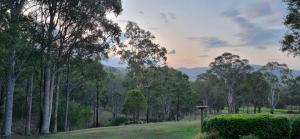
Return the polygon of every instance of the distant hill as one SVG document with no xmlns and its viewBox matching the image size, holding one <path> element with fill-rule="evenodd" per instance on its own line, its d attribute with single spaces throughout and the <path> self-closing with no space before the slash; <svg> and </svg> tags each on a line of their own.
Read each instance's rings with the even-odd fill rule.
<svg viewBox="0 0 300 139">
<path fill-rule="evenodd" d="M 198 75 L 204 73 L 208 70 L 208 67 L 195 67 L 191 68 L 181 67 L 182 68 L 177 68 L 177 70 L 182 72 L 188 75 L 190 80 L 192 81 L 196 80 L 197 76 Z M 300 70 L 292 70 L 294 78 L 295 77 L 300 76 Z M 263 66 L 259 65 L 252 65 L 253 68 L 254 66 L 254 70 L 257 70 L 261 68 Z"/>
<path fill-rule="evenodd" d="M 208 67 L 195 67 L 191 68 L 181 67 L 182 68 L 177 68 L 177 70 L 188 75 L 190 80 L 193 81 L 197 79 L 197 75 L 204 73 L 208 70 Z M 107 71 L 111 72 L 117 76 L 125 76 L 127 72 L 126 68 L 124 67 L 113 67 L 106 65 L 104 65 L 104 69 Z M 295 77 L 300 76 L 300 70 L 292 70 L 294 78 Z M 253 68 L 254 66 L 254 70 L 257 70 L 261 68 L 263 66 L 259 65 L 252 65 Z"/>
<path fill-rule="evenodd" d="M 106 65 L 102 65 L 104 66 L 104 69 L 105 71 L 113 73 L 115 76 L 120 76 L 124 77 L 125 76 L 127 72 L 125 67 L 114 67 Z"/>
</svg>

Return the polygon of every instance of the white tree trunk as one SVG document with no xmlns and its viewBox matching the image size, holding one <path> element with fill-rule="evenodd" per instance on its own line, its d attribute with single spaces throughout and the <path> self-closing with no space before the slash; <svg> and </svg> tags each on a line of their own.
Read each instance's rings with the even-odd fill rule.
<svg viewBox="0 0 300 139">
<path fill-rule="evenodd" d="M 3 123 L 2 136 L 5 137 L 10 137 L 11 135 L 12 120 L 13 106 L 13 97 L 15 85 L 15 50 L 13 47 L 13 49 L 9 55 L 6 72 L 6 95 L 5 110 Z"/>
<path fill-rule="evenodd" d="M 51 87 L 51 76 L 50 61 L 48 60 L 46 64 L 45 70 L 44 87 L 43 104 L 42 124 L 41 129 L 41 134 L 49 134 L 50 122 L 50 103 Z"/>
<path fill-rule="evenodd" d="M 28 79 L 27 84 L 26 90 L 27 96 L 27 115 L 26 120 L 25 131 L 25 135 L 29 136 L 30 134 L 31 136 L 31 119 L 32 103 L 32 99 L 33 83 L 33 72 L 32 70 L 32 74 L 30 78 Z"/>
<path fill-rule="evenodd" d="M 228 113 L 235 113 L 235 108 L 234 95 L 233 91 L 231 87 L 229 87 L 228 90 L 227 100 L 228 106 Z"/>
<path fill-rule="evenodd" d="M 53 131 L 55 134 L 57 131 L 57 119 L 58 113 L 59 99 L 59 92 L 60 86 L 59 88 L 60 82 L 60 78 L 58 73 L 56 80 L 55 87 L 56 87 L 55 92 L 55 98 L 54 103 L 55 101 L 54 115 L 53 122 L 54 120 Z"/>
</svg>

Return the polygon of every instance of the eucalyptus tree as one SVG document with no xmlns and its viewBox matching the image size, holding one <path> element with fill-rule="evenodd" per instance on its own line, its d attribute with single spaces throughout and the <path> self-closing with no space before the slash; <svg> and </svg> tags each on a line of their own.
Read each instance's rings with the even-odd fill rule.
<svg viewBox="0 0 300 139">
<path fill-rule="evenodd" d="M 264 75 L 263 76 L 264 78 L 268 83 L 270 87 L 270 91 L 268 95 L 268 100 L 270 108 L 270 113 L 273 114 L 276 106 L 278 103 L 280 96 L 280 92 L 283 87 L 289 82 L 292 77 L 291 71 L 286 64 L 281 64 L 277 62 L 270 62 L 266 64 L 266 65 L 262 67 L 261 71 Z"/>
<path fill-rule="evenodd" d="M 118 53 L 121 57 L 122 61 L 127 63 L 128 65 L 129 75 L 130 75 L 134 78 L 132 78 L 135 82 L 135 88 L 138 88 L 142 90 L 146 87 L 150 85 L 152 82 L 148 82 L 146 81 L 145 72 L 147 72 L 147 68 L 154 68 L 160 65 L 161 64 L 166 62 L 167 58 L 166 56 L 167 52 L 166 48 L 162 47 L 158 44 L 154 43 L 155 36 L 151 34 L 151 32 L 141 29 L 136 23 L 132 22 L 128 22 L 127 26 L 126 27 L 125 37 L 128 39 L 128 43 L 123 45 Z M 150 94 L 145 94 L 147 100 L 149 100 L 148 96 L 150 96 Z M 149 115 L 148 117 L 149 110 L 147 110 L 147 123 Z M 148 106 L 151 104 L 147 103 L 147 107 Z"/>
<path fill-rule="evenodd" d="M 299 37 L 300 29 L 300 23 L 299 25 L 300 19 L 300 2 L 297 0 L 283 0 L 287 5 L 288 9 L 287 10 L 288 12 L 286 16 L 284 21 L 284 25 L 288 28 L 288 30 L 285 35 L 281 43 L 282 43 L 282 45 L 281 49 L 283 52 L 287 52 L 294 55 L 295 56 L 299 56 L 300 54 L 300 42 L 299 44 L 300 36 Z"/>
<path fill-rule="evenodd" d="M 288 87 L 288 92 L 287 97 L 289 101 L 288 100 L 288 105 L 300 105 L 300 100 L 299 102 L 300 98 L 300 76 L 299 76 L 295 78 L 290 81 L 290 84 L 289 82 L 287 89 Z"/>
<path fill-rule="evenodd" d="M 263 73 L 259 71 L 255 71 L 255 72 L 247 74 L 247 76 L 243 84 L 245 85 L 245 89 L 243 96 L 248 96 L 248 101 L 250 104 L 251 102 L 254 107 L 254 113 L 256 113 L 258 107 L 258 111 L 259 113 L 262 106 L 263 106 L 270 90 L 270 87 L 267 81 L 265 80 L 264 75 Z"/>
<path fill-rule="evenodd" d="M 110 1 L 104 0 L 78 0 L 74 1 L 64 0 L 59 1 L 53 0 L 33 0 L 28 3 L 29 10 L 27 15 L 33 19 L 39 25 L 37 39 L 38 40 L 37 44 L 38 48 L 42 54 L 42 63 L 44 70 L 43 69 L 44 74 L 42 120 L 40 134 L 49 134 L 50 121 L 51 117 L 54 86 L 54 82 L 58 72 L 59 72 L 63 65 L 68 63 L 69 59 L 72 57 L 88 58 L 87 57 L 106 55 L 111 45 L 119 42 L 120 30 L 117 24 L 107 19 L 106 14 L 111 12 L 117 15 L 122 11 L 121 0 L 115 0 Z"/>
<path fill-rule="evenodd" d="M 227 96 L 228 112 L 231 113 L 235 113 L 236 111 L 236 95 L 237 91 L 236 89 L 239 84 L 241 80 L 245 78 L 245 75 L 251 71 L 251 66 L 249 66 L 248 62 L 249 61 L 245 59 L 241 59 L 240 56 L 229 53 L 223 53 L 222 55 L 217 57 L 214 62 L 210 63 L 210 71 L 222 80 L 223 80 L 226 87 L 227 92 Z"/>
<path fill-rule="evenodd" d="M 156 44 L 152 41 L 155 39 L 155 36 L 151 34 L 151 32 L 141 29 L 136 23 L 129 21 L 126 27 L 125 38 L 127 39 L 128 43 L 127 43 L 122 46 L 120 51 L 118 51 L 118 54 L 121 55 L 121 59 L 122 61 L 127 63 L 128 65 L 129 72 L 131 72 L 137 84 L 136 87 L 142 89 L 145 87 L 144 81 L 145 79 L 144 74 L 144 70 L 147 68 L 152 67 L 156 67 L 163 63 L 167 60 L 166 56 L 167 52 L 166 48 L 162 47 L 158 44 Z"/>
<path fill-rule="evenodd" d="M 203 73 L 198 75 L 196 80 L 195 81 L 191 83 L 192 91 L 192 96 L 193 104 L 194 106 L 199 105 L 206 105 L 210 107 L 210 109 L 216 110 L 218 112 L 225 107 L 226 103 L 224 97 L 225 93 L 224 84 L 222 81 L 223 80 L 218 79 L 217 76 L 208 71 L 209 72 Z"/>
<path fill-rule="evenodd" d="M 183 115 L 188 113 L 191 109 L 191 92 L 190 83 L 188 79 L 188 76 L 174 69 L 167 66 L 157 68 L 153 69 L 148 69 L 145 75 L 148 86 L 144 88 L 144 92 L 146 99 L 147 104 L 146 119 L 147 121 L 154 120 L 179 120 Z"/>
<path fill-rule="evenodd" d="M 127 94 L 123 110 L 126 114 L 132 115 L 135 121 L 138 120 L 139 120 L 140 115 L 141 115 L 146 107 L 146 101 L 145 96 L 144 96 L 142 91 L 138 89 L 132 89 L 134 90 L 129 90 Z"/>
<path fill-rule="evenodd" d="M 12 121 L 13 105 L 13 98 L 16 81 L 21 74 L 26 68 L 26 62 L 28 62 L 28 57 L 32 56 L 33 48 L 32 41 L 33 41 L 31 33 L 34 29 L 34 24 L 32 24 L 32 19 L 27 17 L 23 14 L 24 12 L 25 4 L 29 1 L 25 0 L 2 0 L 0 3 L 0 33 L 1 49 L 0 51 L 2 56 L 1 61 L 4 67 L 6 95 L 4 121 L 3 119 L 2 136 L 5 137 L 9 137 L 11 134 Z"/>
<path fill-rule="evenodd" d="M 106 90 L 106 85 L 109 79 L 107 78 L 109 78 L 108 74 L 104 70 L 102 64 L 98 61 L 93 61 L 89 60 L 85 62 L 86 64 L 84 68 L 84 69 L 81 70 L 85 72 L 85 77 L 86 77 L 93 82 L 94 82 L 94 87 L 96 91 L 95 100 L 94 99 L 95 105 L 94 103 L 95 109 L 95 121 L 94 125 L 95 127 L 99 127 L 99 115 L 100 103 L 102 102 L 104 102 L 100 100 L 106 96 L 102 95 Z"/>
</svg>

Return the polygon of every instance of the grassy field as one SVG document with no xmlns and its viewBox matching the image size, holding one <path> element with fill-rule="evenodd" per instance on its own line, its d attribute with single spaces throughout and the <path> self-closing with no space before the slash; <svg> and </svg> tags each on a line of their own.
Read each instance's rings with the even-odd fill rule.
<svg viewBox="0 0 300 139">
<path fill-rule="evenodd" d="M 197 138 L 200 134 L 200 121 L 181 121 L 179 122 L 170 122 L 156 123 L 137 125 L 120 126 L 112 127 L 95 128 L 82 130 L 73 131 L 66 133 L 60 133 L 48 136 L 37 138 L 35 139 L 193 139 Z M 20 137 L 15 137 L 15 139 L 25 139 Z"/>
</svg>

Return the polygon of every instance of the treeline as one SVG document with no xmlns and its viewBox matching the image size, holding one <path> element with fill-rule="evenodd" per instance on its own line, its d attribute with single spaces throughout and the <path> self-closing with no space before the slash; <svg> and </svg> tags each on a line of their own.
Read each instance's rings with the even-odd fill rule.
<svg viewBox="0 0 300 139">
<path fill-rule="evenodd" d="M 274 113 L 275 108 L 285 108 L 292 107 L 296 108 L 299 107 L 300 93 L 299 91 L 300 87 L 299 77 L 293 77 L 292 72 L 286 64 L 281 64 L 277 62 L 270 62 L 258 69 L 255 69 L 250 65 L 248 60 L 240 58 L 240 56 L 229 53 L 225 53 L 216 58 L 210 65 L 210 69 L 205 73 L 199 75 L 196 81 L 192 83 L 193 92 L 193 96 L 198 104 L 207 105 L 216 112 L 220 112 L 224 107 L 228 108 L 228 113 L 238 113 L 241 107 L 246 107 L 248 113 L 254 113 L 261 112 L 261 107 L 266 107 L 270 108 L 270 113 Z M 252 107 L 255 109 L 250 112 L 248 107 Z"/>
<path fill-rule="evenodd" d="M 111 112 L 110 125 L 117 125 L 121 118 L 138 122 L 140 118 L 147 122 L 169 120 L 179 120 L 186 114 L 191 112 L 192 105 L 190 84 L 186 75 L 166 66 L 167 50 L 163 47 L 153 42 L 155 38 L 151 33 L 142 29 L 135 23 L 129 22 L 123 34 L 119 26 L 107 18 L 107 14 L 119 15 L 122 10 L 121 0 L 4 0 L 0 0 L 0 7 L 0 93 L 0 116 L 2 129 L 1 133 L 2 137 L 10 137 L 12 132 L 23 135 L 46 134 L 83 128 L 104 126 L 100 122 L 100 113 L 105 111 Z M 109 57 L 112 54 L 119 55 L 122 61 L 128 65 L 126 77 L 105 69 L 100 61 Z M 126 41 L 120 39 L 126 37 Z"/>
</svg>

